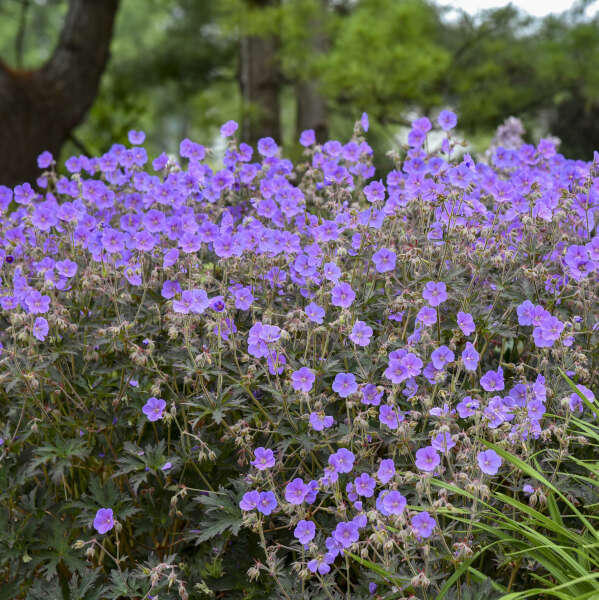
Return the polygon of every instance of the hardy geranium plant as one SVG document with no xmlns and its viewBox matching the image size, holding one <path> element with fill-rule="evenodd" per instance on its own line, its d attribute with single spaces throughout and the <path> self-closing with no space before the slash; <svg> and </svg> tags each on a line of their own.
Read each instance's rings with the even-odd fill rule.
<svg viewBox="0 0 599 600">
<path fill-rule="evenodd" d="M 1 504 L 0 570 L 17 598 L 33 592 L 41 575 L 59 590 L 92 584 L 108 597 L 187 597 L 222 593 L 279 597 L 366 597 L 373 594 L 428 598 L 472 583 L 472 571 L 448 579 L 488 543 L 478 527 L 497 490 L 526 502 L 532 482 L 493 448 L 501 449 L 555 476 L 575 438 L 568 434 L 568 419 L 594 417 L 560 374 L 560 369 L 580 385 L 592 407 L 598 363 L 598 300 L 599 238 L 595 232 L 599 185 L 599 157 L 589 163 L 566 160 L 549 140 L 515 150 L 496 148 L 489 165 L 457 153 L 454 113 L 442 111 L 437 124 L 446 133 L 439 148 L 429 149 L 430 119 L 417 118 L 392 172 L 376 174 L 366 137 L 368 118 L 363 116 L 347 144 L 334 140 L 317 147 L 312 131 L 301 134 L 306 160 L 293 166 L 270 137 L 260 140 L 256 149 L 234 140 L 237 124 L 228 121 L 220 132 L 228 143 L 221 168 L 203 145 L 184 139 L 178 157 L 162 155 L 149 162 L 140 132 L 130 133 L 131 148 L 117 145 L 101 157 L 71 157 L 62 176 L 45 153 L 39 167 L 48 168 L 34 186 L 0 187 L 0 231 L 3 413 L 0 417 Z M 491 547 L 475 570 L 479 581 L 492 574 L 500 590 L 526 586 L 540 566 L 533 561 L 518 571 Z M 572 498 L 582 500 L 584 490 L 562 472 Z"/>
</svg>

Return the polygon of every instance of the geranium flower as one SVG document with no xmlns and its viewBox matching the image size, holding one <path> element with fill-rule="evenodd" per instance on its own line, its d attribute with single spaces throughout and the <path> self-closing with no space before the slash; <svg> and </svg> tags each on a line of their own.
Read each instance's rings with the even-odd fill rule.
<svg viewBox="0 0 599 600">
<path fill-rule="evenodd" d="M 435 519 L 427 512 L 423 511 L 413 516 L 410 523 L 411 523 L 412 531 L 417 539 L 425 539 L 430 537 L 436 525 Z"/>
<path fill-rule="evenodd" d="M 398 491 L 392 490 L 383 497 L 382 503 L 385 509 L 389 514 L 398 515 L 402 514 L 406 507 L 407 501 L 405 497 L 400 493 Z"/>
<path fill-rule="evenodd" d="M 147 417 L 149 421 L 156 421 L 162 419 L 164 410 L 166 406 L 166 401 L 163 399 L 159 399 L 155 397 L 150 397 L 142 409 L 142 411 Z"/>
<path fill-rule="evenodd" d="M 302 519 L 298 523 L 294 530 L 294 536 L 298 541 L 304 545 L 308 544 L 315 537 L 316 527 L 314 522 L 312 521 Z"/>
<path fill-rule="evenodd" d="M 355 458 L 353 453 L 345 448 L 340 448 L 338 451 L 330 456 L 328 462 L 336 473 L 347 473 L 351 472 Z"/>
<path fill-rule="evenodd" d="M 312 370 L 307 367 L 303 367 L 298 370 L 292 373 L 291 378 L 292 386 L 294 390 L 299 391 L 308 392 L 311 390 L 315 380 L 315 375 Z"/>
<path fill-rule="evenodd" d="M 345 398 L 357 391 L 358 387 L 355 377 L 352 373 L 338 373 L 335 377 L 332 387 L 333 391 L 337 393 L 343 398 Z"/>
<path fill-rule="evenodd" d="M 377 478 L 384 484 L 388 483 L 392 479 L 395 474 L 395 465 L 393 459 L 383 459 L 380 464 L 377 473 Z"/>
<path fill-rule="evenodd" d="M 434 470 L 441 463 L 440 457 L 435 448 L 431 446 L 427 446 L 416 451 L 416 455 L 415 465 L 421 470 L 429 472 Z"/>
<path fill-rule="evenodd" d="M 270 515 L 277 506 L 277 502 L 275 494 L 272 491 L 260 492 L 258 503 L 257 501 L 257 507 L 256 507 L 259 512 L 265 515 Z"/>
<path fill-rule="evenodd" d="M 94 528 L 101 534 L 104 534 L 113 529 L 114 525 L 114 519 L 113 510 L 109 508 L 102 508 L 97 511 L 93 523 Z"/>
<path fill-rule="evenodd" d="M 503 371 L 501 367 L 498 367 L 497 371 L 488 370 L 481 378 L 480 383 L 481 387 L 486 391 L 500 391 L 504 389 Z"/>
<path fill-rule="evenodd" d="M 285 489 L 285 500 L 291 504 L 302 504 L 308 492 L 308 488 L 301 478 L 296 478 L 289 483 L 288 483 Z"/>
<path fill-rule="evenodd" d="M 250 463 L 259 470 L 264 470 L 273 467 L 275 464 L 274 454 L 271 449 L 267 449 L 263 447 L 259 447 L 254 450 L 255 459 Z"/>
<path fill-rule="evenodd" d="M 348 283 L 342 282 L 344 283 L 340 283 L 333 288 L 331 292 L 331 303 L 335 306 L 344 308 L 348 308 L 352 304 L 356 297 L 354 291 Z"/>
<path fill-rule="evenodd" d="M 386 248 L 382 248 L 373 254 L 372 260 L 375 266 L 376 270 L 380 273 L 388 272 L 395 269 L 396 263 L 396 253 Z"/>
<path fill-rule="evenodd" d="M 359 320 L 354 323 L 351 334 L 349 336 L 350 340 L 356 344 L 363 347 L 368 346 L 371 337 L 373 333 L 373 329 L 364 322 Z"/>
<path fill-rule="evenodd" d="M 468 336 L 474 332 L 476 328 L 473 318 L 471 314 L 460 311 L 457 315 L 457 322 L 459 327 L 465 336 Z"/>
<path fill-rule="evenodd" d="M 480 468 L 483 473 L 490 475 L 495 475 L 498 471 L 502 463 L 501 458 L 494 450 L 490 449 L 485 451 L 480 452 L 477 456 L 477 460 Z"/>
<path fill-rule="evenodd" d="M 446 284 L 443 282 L 433 282 L 431 281 L 426 284 L 422 294 L 422 297 L 428 302 L 431 307 L 436 307 L 447 300 L 448 296 L 447 297 Z"/>
</svg>

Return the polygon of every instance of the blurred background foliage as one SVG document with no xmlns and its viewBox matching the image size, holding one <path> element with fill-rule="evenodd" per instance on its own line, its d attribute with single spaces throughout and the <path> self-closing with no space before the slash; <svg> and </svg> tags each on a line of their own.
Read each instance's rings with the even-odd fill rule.
<svg viewBox="0 0 599 600">
<path fill-rule="evenodd" d="M 589 17 L 589 1 L 575 2 L 567 13 L 542 19 L 533 18 L 511 6 L 471 15 L 422 0 L 120 0 L 109 58 L 93 107 L 62 148 L 62 160 L 74 153 L 99 154 L 115 143 L 125 143 L 128 129 L 146 130 L 149 153 L 176 152 L 180 140 L 187 137 L 207 143 L 216 139 L 219 126 L 228 119 L 252 119 L 252 109 L 274 112 L 279 120 L 274 129 L 292 157 L 296 155 L 299 132 L 313 121 L 327 137 L 344 139 L 363 110 L 371 115 L 370 145 L 387 150 L 398 144 L 406 123 L 416 114 L 434 115 L 445 106 L 459 113 L 461 131 L 475 142 L 474 152 L 485 147 L 497 126 L 512 114 L 523 119 L 531 142 L 550 133 L 562 139 L 561 151 L 569 157 L 589 159 L 599 144 L 599 16 Z M 11 69 L 36 69 L 53 54 L 69 4 L 69 0 L 0 0 L 0 57 Z M 252 107 L 242 83 L 245 56 L 243 40 L 249 37 L 274 40 L 274 63 L 277 106 Z"/>
</svg>

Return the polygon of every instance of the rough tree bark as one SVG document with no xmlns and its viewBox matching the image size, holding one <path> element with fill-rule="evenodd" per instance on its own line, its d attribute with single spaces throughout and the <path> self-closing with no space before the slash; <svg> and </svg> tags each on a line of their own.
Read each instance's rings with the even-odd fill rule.
<svg viewBox="0 0 599 600">
<path fill-rule="evenodd" d="M 56 156 L 71 132 L 82 120 L 96 97 L 100 79 L 108 60 L 114 22 L 119 0 L 70 0 L 69 8 L 57 46 L 51 58 L 39 69 L 32 71 L 22 71 L 12 70 L 0 60 L 0 184 L 13 185 L 34 180 L 39 174 L 35 158 L 46 149 Z"/>
<path fill-rule="evenodd" d="M 263 35 L 250 34 L 241 36 L 240 49 L 240 66 L 239 77 L 243 106 L 242 133 L 242 140 L 254 146 L 259 138 L 270 136 L 281 143 L 280 114 L 280 101 L 279 96 L 281 81 L 277 50 L 279 45 L 277 36 L 268 34 Z M 278 0 L 249 0 L 248 4 L 251 9 L 264 8 L 278 4 Z"/>
<path fill-rule="evenodd" d="M 301 132 L 307 129 L 314 129 L 317 142 L 322 143 L 328 139 L 328 113 L 326 99 L 319 93 L 318 82 L 310 73 L 304 78 L 298 80 L 295 86 L 296 107 L 296 139 L 299 139 Z M 310 30 L 310 50 L 315 55 L 326 53 L 329 46 L 328 40 L 324 30 L 323 21 L 326 9 L 326 0 L 320 0 L 320 15 L 315 15 L 309 24 Z"/>
</svg>

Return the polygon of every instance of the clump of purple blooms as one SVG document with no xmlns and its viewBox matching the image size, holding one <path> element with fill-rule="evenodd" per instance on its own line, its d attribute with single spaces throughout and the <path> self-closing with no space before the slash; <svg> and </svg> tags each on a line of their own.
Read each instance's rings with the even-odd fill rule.
<svg viewBox="0 0 599 600">
<path fill-rule="evenodd" d="M 155 468 L 168 483 L 185 460 L 180 485 L 199 468 L 189 460 L 212 461 L 227 447 L 228 472 L 238 469 L 232 491 L 244 525 L 258 533 L 272 573 L 278 555 L 292 555 L 302 579 L 333 585 L 351 553 L 415 581 L 434 563 L 451 571 L 458 560 L 448 548 L 464 543 L 442 515 L 445 506 L 460 503 L 459 495 L 432 485 L 438 479 L 469 491 L 476 500 L 487 500 L 499 482 L 512 479 L 512 489 L 524 489 L 504 452 L 528 458 L 559 431 L 552 416 L 591 418 L 587 403 L 567 386 L 554 365 L 564 369 L 590 404 L 596 403 L 599 314 L 599 155 L 590 163 L 565 160 L 548 140 L 515 148 L 496 147 L 486 164 L 459 152 L 455 114 L 445 109 L 437 116 L 443 142 L 433 147 L 429 118 L 415 119 L 395 168 L 383 176 L 374 169 L 365 113 L 350 140 L 317 145 L 313 130 L 302 132 L 303 161 L 294 167 L 271 137 L 260 139 L 255 150 L 236 140 L 237 123 L 229 121 L 220 128 L 226 145 L 222 169 L 215 166 L 202 145 L 184 139 L 177 158 L 163 155 L 150 162 L 143 149 L 144 132 L 130 131 L 130 147 L 115 145 L 102 157 L 71 157 L 61 175 L 49 153 L 40 154 L 37 186 L 0 187 L 0 306 L 8 327 L 0 333 L 0 363 L 16 373 L 28 366 L 16 390 L 25 395 L 42 385 L 50 399 L 60 392 L 77 401 L 69 385 L 43 377 L 35 357 L 50 357 L 77 338 L 82 359 L 93 365 L 112 352 L 125 366 L 108 404 L 109 418 L 98 419 L 97 430 L 127 422 L 133 441 L 149 434 L 165 446 Z M 105 535 L 121 517 L 102 507 L 92 523 L 97 532 Z M 81 379 L 92 391 L 99 381 Z"/>
</svg>

